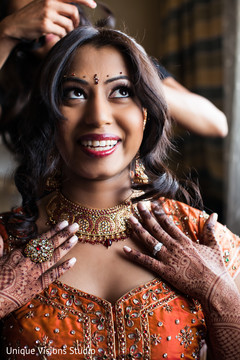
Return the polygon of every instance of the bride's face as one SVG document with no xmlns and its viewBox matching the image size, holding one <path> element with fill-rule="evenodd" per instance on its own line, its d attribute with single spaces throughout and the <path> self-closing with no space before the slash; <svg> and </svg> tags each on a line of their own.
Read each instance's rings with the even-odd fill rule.
<svg viewBox="0 0 240 360">
<path fill-rule="evenodd" d="M 69 71 L 63 78 L 63 90 L 61 111 L 66 119 L 58 127 L 57 145 L 63 161 L 64 172 L 66 176 L 77 176 L 87 179 L 96 180 L 113 178 L 128 170 L 129 165 L 139 149 L 143 135 L 143 110 L 135 92 L 127 64 L 124 58 L 118 50 L 110 46 L 96 48 L 91 45 L 85 45 L 77 50 Z"/>
</svg>

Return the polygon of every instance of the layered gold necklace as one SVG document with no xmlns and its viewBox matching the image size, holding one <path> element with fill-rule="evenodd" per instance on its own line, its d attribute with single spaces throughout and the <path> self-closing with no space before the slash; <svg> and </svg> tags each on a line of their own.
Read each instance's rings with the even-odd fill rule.
<svg viewBox="0 0 240 360">
<path fill-rule="evenodd" d="M 46 207 L 47 214 L 49 219 L 48 223 L 54 225 L 63 220 L 67 220 L 71 224 L 75 222 L 79 224 L 79 229 L 76 234 L 78 237 L 80 242 L 94 244 L 101 244 L 107 247 L 111 246 L 113 242 L 124 240 L 129 237 L 130 230 L 127 222 L 128 218 L 136 212 L 136 207 L 132 204 L 131 200 L 127 200 L 123 203 L 114 207 L 103 209 L 98 209 L 88 208 L 76 203 L 74 203 L 66 198 L 60 191 L 57 191 L 55 195 L 51 198 Z"/>
</svg>

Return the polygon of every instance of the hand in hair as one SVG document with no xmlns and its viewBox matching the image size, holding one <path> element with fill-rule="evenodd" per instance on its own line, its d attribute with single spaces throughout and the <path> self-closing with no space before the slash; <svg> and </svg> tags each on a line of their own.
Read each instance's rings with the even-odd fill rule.
<svg viewBox="0 0 240 360">
<path fill-rule="evenodd" d="M 148 268 L 157 274 L 166 281 L 183 293 L 200 301 L 204 311 L 208 328 L 209 344 L 210 350 L 214 350 L 214 359 L 223 360 L 227 352 L 229 360 L 240 358 L 240 295 L 234 282 L 228 273 L 225 267 L 222 254 L 215 235 L 215 227 L 217 219 L 216 214 L 212 214 L 206 222 L 199 243 L 195 243 L 190 239 L 171 221 L 158 204 L 152 204 L 152 210 L 155 217 L 147 210 L 143 204 L 139 204 L 138 207 L 143 226 L 134 218 L 130 218 L 133 231 L 133 236 L 138 242 L 141 241 L 152 254 L 155 245 L 161 242 L 163 245 L 160 251 L 157 252 L 155 258 L 151 255 L 147 255 L 133 249 L 126 247 L 124 249 L 128 258 Z M 230 340 L 235 338 L 234 343 Z"/>
<path fill-rule="evenodd" d="M 47 34 L 53 34 L 61 38 L 78 26 L 80 21 L 79 13 L 77 7 L 69 0 L 34 0 L 25 6 L 15 11 L 0 22 L 0 38 L 6 38 L 18 40 L 26 39 L 29 40 L 33 40 Z M 94 0 L 74 0 L 74 3 L 92 8 L 96 8 L 96 4 Z"/>
<path fill-rule="evenodd" d="M 73 235 L 77 230 L 77 226 L 66 226 L 66 222 L 64 222 L 59 224 L 51 230 L 40 236 L 44 238 L 51 239 L 54 249 L 52 258 L 48 261 L 40 263 L 35 263 L 30 260 L 30 258 L 24 256 L 22 249 L 15 249 L 3 257 L 3 241 L 0 236 L 0 318 L 1 318 L 25 304 L 68 270 L 73 266 L 76 260 L 73 258 L 64 262 L 57 266 L 55 266 L 60 259 L 67 254 L 78 241 L 77 237 Z"/>
</svg>

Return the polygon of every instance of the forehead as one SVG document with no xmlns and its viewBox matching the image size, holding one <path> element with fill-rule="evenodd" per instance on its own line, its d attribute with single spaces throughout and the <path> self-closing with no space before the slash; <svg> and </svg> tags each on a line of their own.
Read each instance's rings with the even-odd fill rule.
<svg viewBox="0 0 240 360">
<path fill-rule="evenodd" d="M 92 45 L 85 45 L 77 49 L 72 60 L 71 65 L 71 70 L 75 72 L 80 76 L 96 74 L 101 75 L 116 75 L 120 73 L 129 74 L 127 63 L 124 57 L 119 50 L 112 46 L 95 47 Z"/>
<path fill-rule="evenodd" d="M 10 13 L 14 12 L 20 9 L 25 6 L 31 2 L 33 1 L 31 0 L 9 0 L 8 6 L 9 10 L 9 14 Z"/>
</svg>

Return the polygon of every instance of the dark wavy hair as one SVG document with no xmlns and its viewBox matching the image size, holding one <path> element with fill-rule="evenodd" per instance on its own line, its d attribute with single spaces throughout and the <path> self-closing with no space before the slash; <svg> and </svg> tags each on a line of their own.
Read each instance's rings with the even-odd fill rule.
<svg viewBox="0 0 240 360">
<path fill-rule="evenodd" d="M 90 44 L 97 48 L 111 45 L 122 53 L 128 64 L 132 82 L 137 96 L 142 106 L 147 109 L 148 116 L 142 142 L 139 151 L 141 160 L 145 167 L 149 180 L 149 184 L 133 185 L 133 187 L 144 191 L 144 194 L 137 199 L 151 199 L 165 196 L 189 202 L 191 196 L 187 190 L 181 186 L 166 166 L 167 154 L 171 144 L 169 139 L 171 124 L 166 103 L 162 94 L 161 83 L 157 70 L 151 59 L 140 45 L 133 39 L 120 31 L 87 27 L 80 27 L 70 33 L 56 44 L 49 54 L 41 69 L 38 79 L 29 104 L 28 114 L 21 126 L 21 131 L 19 164 L 15 176 L 15 183 L 22 196 L 24 215 L 16 215 L 21 217 L 22 221 L 18 223 L 18 230 L 24 231 L 27 238 L 36 234 L 35 222 L 38 216 L 38 211 L 36 203 L 39 198 L 44 195 L 44 186 L 48 178 L 56 168 L 59 161 L 59 155 L 55 145 L 56 130 L 58 123 L 66 120 L 61 113 L 60 108 L 63 101 L 62 90 L 62 84 L 64 76 L 68 72 L 76 50 L 83 45 Z M 200 199 L 195 191 L 195 199 Z"/>
<path fill-rule="evenodd" d="M 29 41 L 23 38 L 21 41 L 13 50 L 3 68 L 1 71 L 0 83 L 1 101 L 2 111 L 1 115 L 0 130 L 3 140 L 8 149 L 14 153 L 18 151 L 17 145 L 20 134 L 16 131 L 18 123 L 22 123 L 22 118 L 23 112 L 29 100 L 33 81 L 43 60 L 35 55 L 34 51 L 33 51 L 45 44 L 45 37 L 43 36 L 37 41 Z M 101 19 L 97 21 L 96 26 L 109 27 L 113 28 L 115 25 L 115 19 L 111 11 L 107 6 L 100 2 L 98 5 L 103 15 Z M 80 17 L 80 26 L 91 25 L 91 22 L 85 13 L 83 7 L 78 4 L 74 4 L 74 0 L 73 3 L 78 9 Z M 9 0 L 0 0 L 0 21 L 8 15 L 9 15 Z"/>
</svg>

